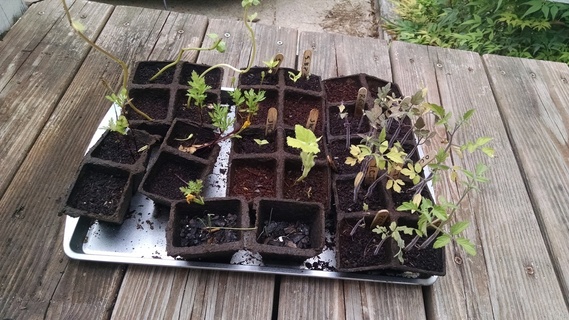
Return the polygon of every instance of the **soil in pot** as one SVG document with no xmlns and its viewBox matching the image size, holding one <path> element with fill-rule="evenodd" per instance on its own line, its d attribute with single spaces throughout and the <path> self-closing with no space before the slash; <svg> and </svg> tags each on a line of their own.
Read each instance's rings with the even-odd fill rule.
<svg viewBox="0 0 569 320">
<path fill-rule="evenodd" d="M 379 90 L 388 84 L 390 83 L 386 81 L 378 78 L 372 77 L 367 76 L 366 79 L 369 88 L 368 97 L 374 100 L 378 97 Z M 402 96 L 398 87 L 393 83 L 391 83 L 391 90 L 389 91 L 389 95 L 391 96 L 395 95 L 395 97 L 400 97 Z"/>
<path fill-rule="evenodd" d="M 169 90 L 161 89 L 132 89 L 129 93 L 130 98 L 132 99 L 132 103 L 140 110 L 155 120 L 159 120 L 166 119 L 168 112 L 168 107 L 170 95 L 169 94 Z M 125 110 L 127 119 L 132 120 L 148 120 L 143 117 L 127 106 Z"/>
<path fill-rule="evenodd" d="M 146 175 L 142 188 L 145 192 L 163 197 L 167 199 L 174 200 L 184 199 L 184 195 L 179 188 L 186 185 L 190 181 L 198 179 L 202 179 L 205 173 L 206 165 L 165 152 L 161 152 L 157 160 L 149 170 Z"/>
<path fill-rule="evenodd" d="M 337 174 L 346 174 L 357 173 L 360 169 L 360 165 L 357 164 L 353 166 L 345 163 L 345 160 L 349 157 L 351 157 L 350 150 L 350 146 L 346 147 L 346 141 L 343 139 L 339 140 L 335 140 L 328 143 L 328 153 L 334 163 L 334 166 Z M 350 139 L 350 145 L 357 145 L 361 142 L 361 138 Z"/>
<path fill-rule="evenodd" d="M 196 72 L 199 76 L 211 66 L 205 65 L 201 65 L 185 62 L 182 66 L 182 68 L 179 80 L 179 84 L 187 86 L 189 81 L 191 80 L 191 75 L 193 71 L 197 71 Z M 221 87 L 222 69 L 217 68 L 210 71 L 205 75 L 205 83 L 213 89 L 217 89 Z"/>
<path fill-rule="evenodd" d="M 336 179 L 336 190 L 337 194 L 336 205 L 338 209 L 344 212 L 353 212 L 362 211 L 364 201 L 368 206 L 370 210 L 378 210 L 387 208 L 388 204 L 384 192 L 380 189 L 384 188 L 382 183 L 378 184 L 372 193 L 369 198 L 364 198 L 368 188 L 364 187 L 360 188 L 358 194 L 356 203 L 353 202 L 354 178 L 351 179 Z"/>
<path fill-rule="evenodd" d="M 199 215 L 184 215 L 180 217 L 179 226 L 179 231 L 174 239 L 180 242 L 175 242 L 174 245 L 184 247 L 194 246 L 202 244 L 219 244 L 237 241 L 239 238 L 238 231 L 234 230 L 220 229 L 213 231 L 206 227 L 212 227 L 217 228 L 221 227 L 226 228 L 234 228 L 238 227 L 238 215 L 231 213 L 223 214 L 209 213 L 206 211 Z"/>
<path fill-rule="evenodd" d="M 329 132 L 331 136 L 339 136 L 346 137 L 346 120 L 340 118 L 340 112 L 338 106 L 329 106 L 328 109 L 328 116 L 329 114 L 328 122 Z M 355 104 L 345 104 L 346 109 L 343 111 L 349 113 L 347 118 L 350 125 L 350 134 L 353 135 L 361 133 L 365 133 L 369 132 L 370 128 L 368 120 L 365 116 L 358 118 L 354 118 Z"/>
<path fill-rule="evenodd" d="M 149 80 L 164 67 L 169 64 L 169 62 L 153 61 L 145 61 L 139 63 L 133 77 L 132 83 L 137 84 L 168 84 L 172 83 L 174 76 L 176 67 L 172 67 L 163 72 L 159 77 L 152 81 Z"/>
<path fill-rule="evenodd" d="M 357 218 L 342 219 L 338 225 L 338 247 L 338 267 L 341 269 L 347 269 L 365 267 L 387 265 L 391 260 L 389 247 L 390 242 L 386 240 L 376 255 L 375 252 L 377 246 L 381 241 L 381 236 L 371 231 L 369 228 L 357 227 L 356 231 L 351 235 L 352 231 L 360 219 Z"/>
<path fill-rule="evenodd" d="M 324 82 L 324 86 L 326 93 L 326 98 L 328 102 L 340 102 L 355 101 L 357 97 L 358 91 L 361 87 L 359 76 L 355 75 L 357 76 L 339 78 L 326 80 Z"/>
<path fill-rule="evenodd" d="M 262 85 L 276 85 L 279 81 L 278 76 L 278 72 L 269 73 L 267 68 L 254 67 L 249 70 L 249 72 L 240 75 L 239 80 L 239 86 Z M 263 79 L 262 73 L 264 73 L 264 77 Z"/>
<path fill-rule="evenodd" d="M 251 119 L 252 124 L 264 126 L 266 122 L 268 114 L 268 110 L 273 107 L 278 110 L 279 101 L 278 100 L 278 91 L 270 90 L 265 90 L 265 99 L 259 103 L 259 109 L 256 115 L 253 115 Z M 246 114 L 241 113 L 241 122 L 245 118 Z"/>
<path fill-rule="evenodd" d="M 276 141 L 276 132 L 273 132 L 271 135 L 267 136 L 264 135 L 264 129 L 256 128 L 250 128 L 241 133 L 241 138 L 233 139 L 233 152 L 240 154 L 267 153 L 271 153 L 275 152 L 277 148 Z M 260 140 L 265 140 L 269 143 L 264 144 L 262 143 L 260 144 L 255 141 L 255 139 Z"/>
<path fill-rule="evenodd" d="M 324 204 L 324 207 L 329 208 L 329 179 L 327 167 L 323 166 L 314 166 L 306 178 L 299 182 L 296 181 L 302 172 L 301 167 L 302 166 L 300 161 L 287 161 L 285 164 L 285 173 L 283 183 L 283 196 L 285 199 L 289 199 L 297 201 L 314 202 L 319 202 Z"/>
<path fill-rule="evenodd" d="M 275 246 L 306 249 L 311 247 L 310 238 L 310 226 L 307 224 L 300 221 L 289 222 L 283 221 L 266 220 L 263 224 L 263 231 L 257 241 L 260 243 Z"/>
<path fill-rule="evenodd" d="M 433 249 L 432 245 L 424 249 L 417 249 L 428 238 L 423 237 L 418 240 L 416 245 L 410 250 L 404 253 L 404 261 L 403 265 L 408 267 L 415 268 L 431 272 L 438 275 L 445 275 L 445 267 L 444 248 Z M 412 227 L 416 227 L 417 225 L 415 221 L 408 221 L 408 219 L 399 219 L 398 224 Z M 414 236 L 402 234 L 402 238 L 406 243 L 410 243 L 414 237 Z"/>
<path fill-rule="evenodd" d="M 91 155 L 96 158 L 107 160 L 123 164 L 133 164 L 144 154 L 138 150 L 148 142 L 148 136 L 140 132 L 141 131 L 130 130 L 126 136 L 116 132 L 108 132 L 108 133 Z"/>
<path fill-rule="evenodd" d="M 321 85 L 321 81 L 320 76 L 312 75 L 307 78 L 302 76 L 295 82 L 289 78 L 288 70 L 284 70 L 285 85 L 291 87 L 309 91 L 320 92 L 322 91 Z M 296 74 L 297 74 L 297 71 L 292 71 Z"/>
<path fill-rule="evenodd" d="M 273 159 L 233 159 L 231 166 L 229 192 L 231 196 L 243 196 L 247 201 L 251 201 L 257 197 L 275 197 L 277 193 L 276 190 L 276 161 Z"/>
<path fill-rule="evenodd" d="M 187 101 L 188 99 L 186 90 L 177 90 L 176 97 L 174 105 L 174 117 L 180 119 L 184 119 L 189 120 L 195 123 L 201 124 L 203 120 L 203 124 L 212 124 L 211 118 L 208 113 L 211 109 L 207 107 L 210 104 L 217 103 L 219 99 L 218 98 L 217 94 L 211 93 L 206 93 L 207 96 L 204 102 L 205 105 L 203 109 L 201 109 L 194 104 L 193 99 L 189 108 L 187 106 Z"/>
<path fill-rule="evenodd" d="M 216 136 L 212 128 L 199 127 L 196 125 L 177 120 L 176 119 L 166 140 L 167 145 L 179 150 L 182 149 L 186 149 L 192 146 L 208 143 L 215 140 Z M 192 155 L 205 159 L 208 159 L 212 154 L 215 144 L 210 147 L 197 149 Z M 191 135 L 191 138 L 187 138 Z"/>
<path fill-rule="evenodd" d="M 125 188 L 128 186 L 129 172 L 115 168 L 101 166 L 87 163 L 83 165 L 67 202 L 68 206 L 90 213 L 94 213 L 106 216 L 114 215 L 118 209 L 125 192 Z"/>
<path fill-rule="evenodd" d="M 317 125 L 314 131 L 317 136 L 322 136 L 322 125 L 323 117 L 322 98 L 315 96 L 290 92 L 285 93 L 283 112 L 283 120 L 286 125 L 291 126 L 298 124 L 305 126 L 309 117 L 310 111 L 316 108 L 319 112 Z"/>
</svg>

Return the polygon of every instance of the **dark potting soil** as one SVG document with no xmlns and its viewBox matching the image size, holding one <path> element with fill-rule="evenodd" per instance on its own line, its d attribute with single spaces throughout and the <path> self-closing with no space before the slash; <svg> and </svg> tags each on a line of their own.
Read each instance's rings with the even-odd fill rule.
<svg viewBox="0 0 569 320">
<path fill-rule="evenodd" d="M 230 195 L 233 196 L 241 196 L 245 197 L 247 201 L 251 201 L 256 197 L 276 197 L 275 165 L 274 161 L 268 162 L 259 162 L 248 160 L 244 161 L 232 161 Z"/>
<path fill-rule="evenodd" d="M 74 196 L 70 198 L 69 206 L 82 210 L 103 215 L 110 215 L 114 214 L 121 200 L 123 191 L 128 182 L 128 173 L 116 174 L 101 172 L 93 168 L 87 167 L 73 188 Z"/>
<path fill-rule="evenodd" d="M 353 212 L 362 211 L 364 201 L 368 206 L 370 210 L 378 210 L 387 208 L 388 205 L 385 199 L 385 197 L 381 189 L 381 183 L 376 187 L 369 198 L 363 199 L 368 189 L 363 187 L 359 190 L 356 204 L 353 201 L 353 192 L 354 188 L 352 179 L 347 180 L 337 180 L 336 184 L 338 193 L 339 203 L 336 204 L 341 211 L 346 212 Z"/>
<path fill-rule="evenodd" d="M 268 69 L 264 68 L 253 68 L 248 72 L 241 75 L 239 79 L 239 85 L 274 85 L 278 84 L 278 72 L 268 73 Z M 266 73 L 265 74 L 264 78 L 262 78 L 262 72 Z"/>
<path fill-rule="evenodd" d="M 295 82 L 291 80 L 288 74 L 289 73 L 285 73 L 285 85 L 301 89 L 310 91 L 321 92 L 322 90 L 320 83 L 321 83 L 320 78 L 315 76 L 311 76 L 307 79 L 306 77 L 302 77 L 300 78 Z"/>
<path fill-rule="evenodd" d="M 265 125 L 267 118 L 268 114 L 268 110 L 273 107 L 278 110 L 278 92 L 270 90 L 266 91 L 264 100 L 260 102 L 258 107 L 259 109 L 256 115 L 253 115 L 251 119 L 252 124 L 259 125 Z M 243 117 L 247 115 L 242 113 L 241 113 Z"/>
<path fill-rule="evenodd" d="M 224 215 L 218 214 L 213 214 L 208 217 L 206 213 L 198 217 L 190 217 L 188 214 L 180 218 L 180 229 L 178 234 L 179 246 L 184 247 L 194 246 L 206 243 L 209 244 L 218 244 L 239 241 L 239 235 L 237 230 L 218 229 L 216 230 L 208 229 L 205 227 L 220 227 L 233 228 L 237 227 L 237 215 L 229 213 Z"/>
<path fill-rule="evenodd" d="M 432 246 L 421 250 L 417 248 L 427 239 L 425 238 L 420 238 L 414 248 L 404 253 L 404 265 L 429 271 L 436 272 L 443 272 L 444 270 L 443 248 L 437 249 L 433 249 Z M 411 242 L 414 236 L 406 235 L 402 235 L 402 239 L 407 243 Z"/>
<path fill-rule="evenodd" d="M 148 192 L 156 194 L 172 200 L 178 199 L 180 200 L 185 198 L 179 188 L 186 185 L 190 181 L 200 178 L 205 166 L 196 162 L 186 161 L 173 156 L 166 156 L 163 158 L 159 158 L 152 168 L 151 170 L 151 174 L 145 182 L 144 189 Z"/>
<path fill-rule="evenodd" d="M 322 122 L 324 118 L 321 98 L 313 96 L 298 94 L 289 92 L 285 94 L 283 116 L 284 123 L 289 126 L 293 126 L 297 124 L 306 125 L 311 110 L 316 109 L 319 111 L 318 120 L 314 131 L 317 136 L 322 136 Z"/>
<path fill-rule="evenodd" d="M 183 64 L 179 80 L 179 84 L 184 85 L 188 85 L 188 80 L 190 82 L 191 78 L 192 71 L 196 71 L 197 74 L 200 75 L 210 67 L 208 66 L 202 66 L 185 63 Z M 221 79 L 221 73 L 220 69 L 214 69 L 209 72 L 205 75 L 205 79 L 206 85 L 208 85 L 215 89 L 219 88 Z"/>
<path fill-rule="evenodd" d="M 352 166 L 344 162 L 349 157 L 351 157 L 349 146 L 346 149 L 346 142 L 343 140 L 337 140 L 332 142 L 328 143 L 328 153 L 331 157 L 334 162 L 336 169 L 338 174 L 345 174 L 356 173 L 361 169 L 359 164 Z M 350 144 L 357 145 L 361 139 L 352 139 Z"/>
<path fill-rule="evenodd" d="M 355 78 L 341 78 L 343 79 L 329 80 L 325 82 L 325 88 L 328 102 L 340 102 L 355 101 L 357 97 L 358 91 L 361 86 L 360 82 Z"/>
<path fill-rule="evenodd" d="M 367 117 L 363 116 L 355 119 L 354 117 L 355 105 L 345 105 L 346 109 L 344 112 L 349 112 L 347 117 L 350 127 L 350 134 L 352 135 L 360 133 L 366 133 L 370 131 L 369 123 Z M 338 106 L 332 106 L 328 108 L 329 114 L 329 118 L 328 123 L 329 127 L 329 131 L 332 136 L 346 136 L 346 120 L 340 118 Z"/>
<path fill-rule="evenodd" d="M 325 207 L 328 207 L 329 183 L 327 177 L 325 168 L 316 166 L 312 168 L 310 172 L 306 178 L 299 182 L 296 181 L 302 172 L 300 163 L 295 163 L 287 162 L 285 166 L 285 172 L 283 186 L 283 197 L 286 199 L 290 199 L 298 201 L 311 202 L 318 202 L 323 203 Z"/>
<path fill-rule="evenodd" d="M 244 130 L 244 134 L 241 134 L 242 138 L 233 139 L 233 149 L 236 153 L 241 154 L 266 153 L 271 153 L 276 151 L 275 134 L 264 136 L 264 132 L 259 131 L 252 134 L 248 134 L 249 130 Z M 269 143 L 260 145 L 253 139 L 265 140 Z"/>
<path fill-rule="evenodd" d="M 176 118 L 189 120 L 199 124 L 203 121 L 204 124 L 212 124 L 211 118 L 208 113 L 212 110 L 207 106 L 210 104 L 217 103 L 217 95 L 212 93 L 206 93 L 207 97 L 204 102 L 205 105 L 203 109 L 201 109 L 194 104 L 193 99 L 189 108 L 187 106 L 187 101 L 188 97 L 186 95 L 187 91 L 183 90 L 178 90 L 175 101 L 174 106 L 174 117 Z M 199 116 L 201 111 L 201 117 Z"/>
<path fill-rule="evenodd" d="M 154 120 L 166 119 L 168 111 L 169 95 L 169 91 L 162 89 L 132 89 L 129 94 L 133 104 L 140 110 L 145 113 Z M 145 118 L 137 113 L 131 108 L 127 106 L 126 109 L 126 117 L 130 120 L 146 120 Z"/>
<path fill-rule="evenodd" d="M 170 63 L 168 62 L 151 62 L 141 62 L 135 72 L 133 79 L 133 83 L 138 84 L 168 84 L 172 83 L 174 76 L 176 66 L 171 67 L 165 71 L 157 78 L 153 81 L 149 81 L 156 73 L 164 67 Z"/>
<path fill-rule="evenodd" d="M 377 255 L 375 253 L 377 246 L 381 241 L 381 236 L 372 232 L 371 230 L 358 227 L 356 232 L 352 235 L 350 234 L 357 223 L 359 219 L 345 219 L 340 224 L 339 229 L 340 245 L 350 250 L 338 250 L 339 254 L 338 257 L 340 265 L 344 268 L 352 268 L 361 267 L 384 264 L 389 262 L 388 247 L 390 244 L 389 240 L 384 242 Z"/>
<path fill-rule="evenodd" d="M 372 97 L 374 99 L 378 97 L 379 89 L 385 87 L 388 83 L 388 82 L 377 79 L 372 78 L 370 77 L 366 77 L 366 82 L 367 80 L 369 90 L 368 97 Z M 391 91 L 390 89 L 389 95 L 391 95 L 395 93 L 398 98 L 401 94 L 397 91 L 392 90 L 396 87 L 392 85 L 392 89 Z"/>
<path fill-rule="evenodd" d="M 144 146 L 142 139 L 135 134 L 132 130 L 126 136 L 116 132 L 109 132 L 105 138 L 93 152 L 91 156 L 98 158 L 124 164 L 133 164 L 140 158 L 141 154 L 138 150 Z"/>
<path fill-rule="evenodd" d="M 272 221 L 267 220 L 264 223 L 263 231 L 257 240 L 260 243 L 276 246 L 278 246 L 304 249 L 311 248 L 310 235 L 310 227 L 306 224 L 298 221 L 294 222 Z"/>
</svg>

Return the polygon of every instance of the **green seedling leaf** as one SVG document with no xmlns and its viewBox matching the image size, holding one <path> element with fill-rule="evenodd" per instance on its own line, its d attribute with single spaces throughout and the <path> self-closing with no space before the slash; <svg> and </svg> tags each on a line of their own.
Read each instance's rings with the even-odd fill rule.
<svg viewBox="0 0 569 320">
<path fill-rule="evenodd" d="M 468 254 L 472 256 L 475 256 L 476 254 L 476 248 L 474 244 L 468 239 L 460 237 L 456 239 L 457 244 Z"/>
<path fill-rule="evenodd" d="M 174 138 L 174 140 L 183 142 L 184 141 L 190 140 L 193 136 L 193 134 L 191 133 L 187 136 L 189 137 L 183 138 Z"/>
<path fill-rule="evenodd" d="M 450 236 L 446 234 L 443 234 L 439 236 L 434 243 L 433 246 L 434 249 L 442 248 L 449 244 L 451 240 L 451 238 Z"/>
<path fill-rule="evenodd" d="M 270 143 L 265 139 L 254 139 L 255 142 L 260 146 L 265 145 Z"/>
<path fill-rule="evenodd" d="M 469 221 L 460 221 L 451 226 L 450 231 L 452 235 L 457 235 L 464 231 L 466 229 L 467 229 L 470 223 Z"/>
</svg>

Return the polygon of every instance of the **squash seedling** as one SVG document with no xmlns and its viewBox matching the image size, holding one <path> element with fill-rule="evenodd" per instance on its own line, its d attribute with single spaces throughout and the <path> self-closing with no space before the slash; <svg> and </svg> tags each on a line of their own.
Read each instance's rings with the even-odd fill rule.
<svg viewBox="0 0 569 320">
<path fill-rule="evenodd" d="M 263 61 L 263 64 L 269 69 L 268 72 L 270 74 L 276 73 L 280 65 L 284 59 L 284 58 L 283 54 L 279 53 L 278 54 L 271 58 L 271 59 L 267 61 Z"/>
<path fill-rule="evenodd" d="M 305 128 L 300 125 L 295 125 L 295 137 L 287 137 L 287 145 L 291 147 L 296 148 L 301 150 L 300 155 L 302 162 L 302 175 L 295 182 L 299 182 L 305 179 L 308 175 L 310 171 L 315 164 L 315 160 L 316 156 L 320 151 L 318 144 L 318 142 L 322 137 L 316 138 L 315 134 L 310 130 Z"/>
</svg>

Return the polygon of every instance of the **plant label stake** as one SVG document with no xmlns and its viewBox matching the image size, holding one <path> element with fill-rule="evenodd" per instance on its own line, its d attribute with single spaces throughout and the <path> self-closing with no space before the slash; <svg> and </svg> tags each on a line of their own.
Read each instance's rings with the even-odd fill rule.
<svg viewBox="0 0 569 320">
<path fill-rule="evenodd" d="M 277 63 L 276 64 L 274 67 L 275 72 L 276 72 L 282 63 L 284 59 L 284 55 L 281 53 L 277 53 L 274 58 L 273 60 Z"/>
<path fill-rule="evenodd" d="M 367 90 L 364 86 L 358 90 L 358 91 L 354 113 L 354 118 L 359 118 L 363 116 L 364 112 L 365 102 L 367 98 Z"/>
<path fill-rule="evenodd" d="M 273 107 L 271 107 L 268 111 L 267 120 L 266 118 L 265 136 L 267 136 L 273 133 L 275 129 L 277 120 L 277 109 Z"/>
<path fill-rule="evenodd" d="M 374 218 L 371 223 L 371 229 L 373 229 L 377 226 L 382 226 L 386 223 L 385 222 L 389 216 L 389 214 L 388 210 L 384 209 L 381 209 L 383 210 L 379 210 L 375 215 Z"/>
<path fill-rule="evenodd" d="M 418 163 L 422 166 L 420 167 L 424 167 L 427 165 L 436 158 L 437 150 L 431 150 L 418 161 Z"/>
<path fill-rule="evenodd" d="M 302 67 L 301 71 L 303 76 L 307 78 L 310 76 L 310 68 L 312 57 L 312 51 L 310 50 L 305 50 L 303 56 Z"/>
<path fill-rule="evenodd" d="M 378 168 L 376 164 L 376 162 L 374 158 L 373 157 L 370 161 L 365 175 L 364 182 L 365 185 L 369 185 L 373 183 L 376 180 L 378 172 Z"/>
<path fill-rule="evenodd" d="M 319 111 L 319 110 L 315 108 L 311 110 L 305 127 L 310 130 L 314 132 L 318 121 Z"/>
</svg>

